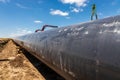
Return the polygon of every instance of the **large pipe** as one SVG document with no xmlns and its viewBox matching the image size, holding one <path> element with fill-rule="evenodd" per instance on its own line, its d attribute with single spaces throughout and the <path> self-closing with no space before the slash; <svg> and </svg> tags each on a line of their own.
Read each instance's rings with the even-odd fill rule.
<svg viewBox="0 0 120 80">
<path fill-rule="evenodd" d="M 20 37 L 14 38 L 14 41 L 24 48 L 28 50 L 31 54 L 35 56 L 39 59 L 44 63 L 54 70 L 59 74 L 65 78 L 67 80 L 120 80 L 120 16 L 114 16 L 116 17 L 112 17 L 99 20 L 85 23 L 69 26 L 47 31 L 35 33 L 27 35 L 22 36 Z"/>
</svg>

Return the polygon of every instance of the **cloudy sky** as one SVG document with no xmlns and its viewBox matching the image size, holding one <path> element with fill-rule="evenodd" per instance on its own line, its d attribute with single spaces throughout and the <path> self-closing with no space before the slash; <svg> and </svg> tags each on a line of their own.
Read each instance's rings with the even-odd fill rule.
<svg viewBox="0 0 120 80">
<path fill-rule="evenodd" d="M 20 35 L 28 34 L 29 33 L 33 33 L 36 29 L 41 28 L 42 25 L 47 24 L 55 25 L 60 26 L 60 27 L 69 25 L 78 23 L 90 21 L 91 11 L 91 7 L 94 2 L 97 6 L 97 13 L 99 17 L 99 19 L 106 17 L 118 15 L 120 14 L 120 0 L 0 0 L 0 37 L 12 37 Z"/>
</svg>

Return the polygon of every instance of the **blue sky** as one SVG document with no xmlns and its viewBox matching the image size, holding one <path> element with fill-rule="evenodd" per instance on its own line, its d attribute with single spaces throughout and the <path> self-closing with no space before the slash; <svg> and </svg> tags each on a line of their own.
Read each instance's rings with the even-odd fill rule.
<svg viewBox="0 0 120 80">
<path fill-rule="evenodd" d="M 97 7 L 97 13 L 100 19 L 111 16 L 119 15 L 120 13 L 120 0 L 0 0 L 0 37 L 12 37 L 27 34 L 29 33 L 33 33 L 36 29 L 41 28 L 42 25 L 47 24 L 55 25 L 60 26 L 60 27 L 78 23 L 90 21 L 91 11 L 91 7 L 93 3 L 95 3 Z"/>
</svg>

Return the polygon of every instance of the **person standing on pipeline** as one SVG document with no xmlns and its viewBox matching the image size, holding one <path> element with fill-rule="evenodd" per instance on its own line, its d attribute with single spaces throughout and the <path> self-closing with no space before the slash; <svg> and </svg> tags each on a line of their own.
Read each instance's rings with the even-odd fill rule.
<svg viewBox="0 0 120 80">
<path fill-rule="evenodd" d="M 98 18 L 96 10 L 96 5 L 94 3 L 92 6 L 92 12 L 91 19 L 92 21 L 94 16 L 95 16 L 97 21 Z"/>
</svg>

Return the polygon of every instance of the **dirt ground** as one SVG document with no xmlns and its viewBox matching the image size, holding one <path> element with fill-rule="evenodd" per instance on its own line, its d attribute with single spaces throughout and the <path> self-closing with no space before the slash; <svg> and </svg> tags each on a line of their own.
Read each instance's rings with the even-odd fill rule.
<svg viewBox="0 0 120 80">
<path fill-rule="evenodd" d="M 25 56 L 22 51 L 20 47 L 16 45 L 15 44 L 11 39 L 2 39 L 4 38 L 0 39 L 0 80 L 45 80 L 43 76 L 40 73 L 31 63 Z"/>
</svg>

